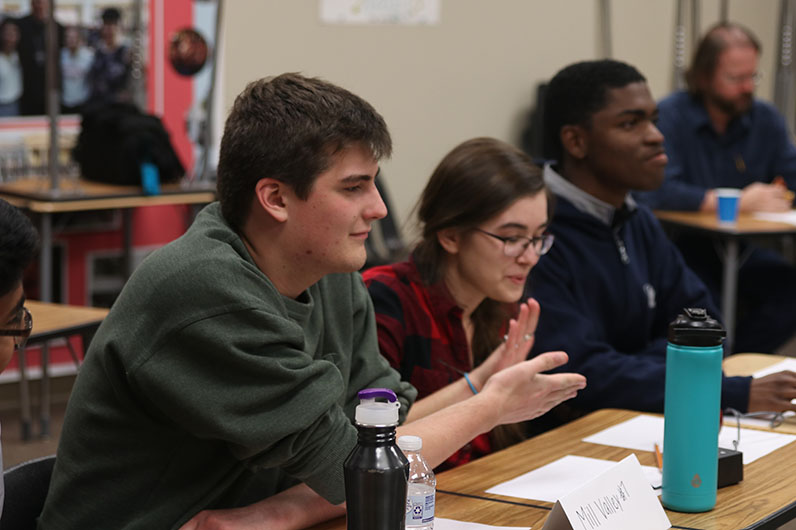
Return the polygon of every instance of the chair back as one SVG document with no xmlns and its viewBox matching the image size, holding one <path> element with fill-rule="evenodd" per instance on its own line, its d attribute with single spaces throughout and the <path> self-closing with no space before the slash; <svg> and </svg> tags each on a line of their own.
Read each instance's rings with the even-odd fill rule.
<svg viewBox="0 0 796 530">
<path fill-rule="evenodd" d="M 4 530 L 35 530 L 38 517 L 41 513 L 48 490 L 55 462 L 55 454 L 22 463 L 10 468 L 3 473 L 5 496 L 2 515 L 0 519 L 0 527 Z"/>
<path fill-rule="evenodd" d="M 367 260 L 364 269 L 379 265 L 390 264 L 405 259 L 408 251 L 403 241 L 394 216 L 390 198 L 383 179 L 377 174 L 375 184 L 387 208 L 387 216 L 373 224 L 377 231 L 371 232 L 371 236 L 366 240 L 365 245 L 367 253 Z"/>
</svg>

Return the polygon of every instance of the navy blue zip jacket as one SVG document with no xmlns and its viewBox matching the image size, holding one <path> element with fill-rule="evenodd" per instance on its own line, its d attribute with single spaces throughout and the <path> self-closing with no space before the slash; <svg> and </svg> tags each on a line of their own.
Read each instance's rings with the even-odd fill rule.
<svg viewBox="0 0 796 530">
<path fill-rule="evenodd" d="M 626 206 L 616 212 L 610 224 L 577 208 L 572 202 L 558 195 L 550 230 L 556 237 L 552 250 L 543 257 L 531 272 L 527 291 L 541 303 L 541 314 L 532 355 L 551 350 L 564 350 L 571 360 L 557 371 L 576 371 L 587 377 L 587 387 L 567 404 L 576 410 L 587 411 L 610 407 L 662 413 L 664 402 L 665 356 L 668 325 L 684 307 L 705 307 L 710 315 L 718 319 L 719 313 L 705 286 L 685 264 L 679 252 L 666 236 L 650 210 L 640 205 L 632 212 Z M 722 407 L 732 407 L 745 412 L 748 406 L 750 377 L 724 377 L 722 387 Z"/>
</svg>

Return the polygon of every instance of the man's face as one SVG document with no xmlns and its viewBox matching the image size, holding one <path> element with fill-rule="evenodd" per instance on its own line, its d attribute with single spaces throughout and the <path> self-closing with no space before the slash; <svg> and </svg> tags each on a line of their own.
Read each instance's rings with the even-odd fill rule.
<svg viewBox="0 0 796 530">
<path fill-rule="evenodd" d="M 80 37 L 79 30 L 73 27 L 71 27 L 66 29 L 64 35 L 65 45 L 68 49 L 72 51 L 77 50 L 80 43 Z"/>
<path fill-rule="evenodd" d="M 289 229 L 291 234 L 293 261 L 306 272 L 313 275 L 356 271 L 364 265 L 366 258 L 365 241 L 369 234 L 373 222 L 386 216 L 387 210 L 375 186 L 374 178 L 378 170 L 377 162 L 368 150 L 360 146 L 351 146 L 334 155 L 332 166 L 317 177 L 306 200 L 299 199 L 290 193 L 287 204 Z"/>
<path fill-rule="evenodd" d="M 745 46 L 735 45 L 728 48 L 720 55 L 716 69 L 705 91 L 706 102 L 711 103 L 731 118 L 745 113 L 752 105 L 756 83 L 758 76 L 758 52 L 751 46 Z"/>
<path fill-rule="evenodd" d="M 586 144 L 585 164 L 596 182 L 607 196 L 599 198 L 613 203 L 615 199 L 621 202 L 629 190 L 656 190 L 662 182 L 667 159 L 663 147 L 663 137 L 655 124 L 658 114 L 657 107 L 645 82 L 634 82 L 623 87 L 608 90 L 606 106 L 592 115 L 590 126 L 581 128 Z"/>
<path fill-rule="evenodd" d="M 13 23 L 6 23 L 0 32 L 0 48 L 15 50 L 19 41 L 20 36 L 18 27 Z"/>
<path fill-rule="evenodd" d="M 0 329 L 16 329 L 20 326 L 22 315 L 22 310 L 25 300 L 21 282 L 18 286 L 0 298 Z M 14 352 L 15 337 L 11 336 L 0 336 L 0 372 L 3 371 L 10 361 Z"/>
<path fill-rule="evenodd" d="M 118 33 L 119 27 L 118 23 L 103 23 L 100 29 L 100 35 L 103 40 L 108 44 L 114 44 Z"/>
</svg>

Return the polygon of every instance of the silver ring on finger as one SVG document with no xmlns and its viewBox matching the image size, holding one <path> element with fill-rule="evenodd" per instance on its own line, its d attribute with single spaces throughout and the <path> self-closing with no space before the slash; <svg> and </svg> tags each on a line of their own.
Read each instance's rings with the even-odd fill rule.
<svg viewBox="0 0 796 530">
<path fill-rule="evenodd" d="M 523 337 L 525 341 L 529 341 L 534 337 L 534 333 L 526 333 Z"/>
</svg>

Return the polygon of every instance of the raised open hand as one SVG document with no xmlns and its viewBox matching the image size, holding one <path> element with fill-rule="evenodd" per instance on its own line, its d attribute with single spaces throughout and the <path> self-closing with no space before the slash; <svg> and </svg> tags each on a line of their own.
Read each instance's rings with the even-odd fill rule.
<svg viewBox="0 0 796 530">
<path fill-rule="evenodd" d="M 529 298 L 526 302 L 521 304 L 517 318 L 509 321 L 508 331 L 506 335 L 506 340 L 500 345 L 477 367 L 470 374 L 471 379 L 478 388 L 482 388 L 492 375 L 508 367 L 524 361 L 527 357 L 534 343 L 534 334 L 538 323 L 540 311 L 539 303 L 534 298 Z"/>
</svg>

